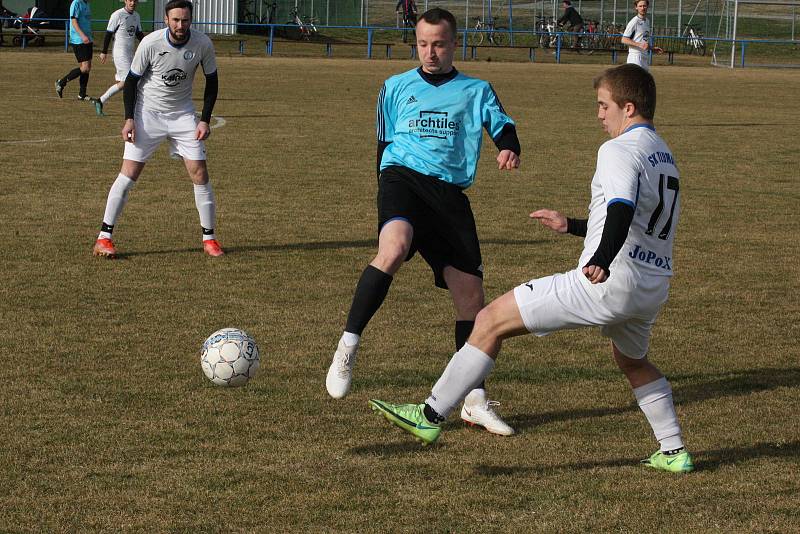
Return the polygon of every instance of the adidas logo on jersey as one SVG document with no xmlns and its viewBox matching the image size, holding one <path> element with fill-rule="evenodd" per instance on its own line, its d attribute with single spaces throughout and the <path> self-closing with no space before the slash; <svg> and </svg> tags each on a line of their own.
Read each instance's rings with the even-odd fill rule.
<svg viewBox="0 0 800 534">
<path fill-rule="evenodd" d="M 407 104 L 412 104 L 417 102 L 417 100 L 413 95 L 409 97 L 407 101 Z"/>
</svg>

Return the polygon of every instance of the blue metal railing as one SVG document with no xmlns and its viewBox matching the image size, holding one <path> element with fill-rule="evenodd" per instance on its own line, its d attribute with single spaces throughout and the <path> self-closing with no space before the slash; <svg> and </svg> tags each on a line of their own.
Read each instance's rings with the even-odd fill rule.
<svg viewBox="0 0 800 534">
<path fill-rule="evenodd" d="M 529 30 L 509 30 L 465 28 L 459 30 L 461 54 L 462 60 L 476 59 L 476 48 L 504 48 L 503 46 L 470 44 L 470 37 L 479 34 L 489 35 L 501 33 L 507 34 L 511 48 L 529 48 L 529 60 L 535 61 L 535 51 L 539 46 L 539 39 L 544 36 L 555 37 L 555 45 L 553 49 L 556 63 L 561 63 L 566 38 L 573 40 L 577 38 L 604 41 L 607 45 L 610 39 L 620 39 L 620 34 L 566 32 L 562 31 L 553 32 Z M 20 47 L 27 48 L 28 42 L 46 35 L 26 30 L 30 26 L 37 30 L 56 29 L 63 25 L 65 31 L 64 40 L 64 50 L 69 51 L 69 19 L 51 18 L 37 18 L 26 22 L 19 17 L 0 17 L 0 24 L 10 21 L 21 24 L 19 28 L 6 28 L 6 34 L 10 32 L 16 37 L 20 37 Z M 770 39 L 730 39 L 702 37 L 707 49 L 712 45 L 730 47 L 735 58 L 738 46 L 739 67 L 746 67 L 747 49 L 749 45 L 758 44 L 781 46 L 791 45 L 796 47 L 799 41 Z M 220 26 L 241 28 L 245 27 L 263 34 L 266 38 L 265 45 L 265 53 L 269 56 L 273 55 L 276 38 L 282 30 L 291 29 L 297 30 L 299 26 L 292 24 L 269 24 L 221 22 L 194 22 L 195 26 Z M 373 58 L 375 44 L 375 32 L 402 32 L 404 27 L 354 26 L 319 26 L 323 29 L 367 31 L 366 58 Z M 690 38 L 686 36 L 665 36 L 653 35 L 650 43 L 675 41 L 674 50 L 669 50 L 670 54 L 688 51 L 690 47 Z M 618 53 L 626 51 L 626 47 L 612 42 L 610 46 L 598 49 L 612 52 L 612 63 L 616 63 Z M 326 56 L 332 56 L 334 43 L 325 42 L 325 52 Z M 391 57 L 391 48 L 396 43 L 378 43 L 386 47 L 386 57 Z M 239 39 L 239 54 L 245 54 L 246 39 Z M 410 58 L 416 58 L 416 44 L 410 43 Z M 142 21 L 146 24 L 164 24 L 160 21 Z M 590 44 L 585 50 L 599 50 Z M 50 23 L 49 27 L 42 28 L 41 23 Z M 527 38 L 531 44 L 519 44 Z M 96 20 L 92 23 L 102 23 L 108 21 Z"/>
</svg>

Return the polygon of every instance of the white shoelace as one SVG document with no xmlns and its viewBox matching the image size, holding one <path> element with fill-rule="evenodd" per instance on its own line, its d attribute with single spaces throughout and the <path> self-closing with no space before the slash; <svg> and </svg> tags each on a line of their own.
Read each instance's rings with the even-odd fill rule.
<svg viewBox="0 0 800 534">
<path fill-rule="evenodd" d="M 340 378 L 346 378 L 352 371 L 352 367 L 351 360 L 355 360 L 355 355 L 348 353 L 340 352 L 337 354 L 336 362 L 337 364 L 337 373 Z M 342 354 L 339 357 L 338 354 Z"/>
<path fill-rule="evenodd" d="M 496 413 L 493 407 L 498 406 L 501 404 L 499 401 L 490 400 L 486 402 L 485 409 L 486 413 L 487 411 L 488 416 L 499 422 L 503 422 L 501 418 Z"/>
</svg>

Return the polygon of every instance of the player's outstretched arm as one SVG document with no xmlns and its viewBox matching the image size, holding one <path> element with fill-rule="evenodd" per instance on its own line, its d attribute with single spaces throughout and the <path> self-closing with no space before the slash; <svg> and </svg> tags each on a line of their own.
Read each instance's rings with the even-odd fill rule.
<svg viewBox="0 0 800 534">
<path fill-rule="evenodd" d="M 135 142 L 134 112 L 137 94 L 137 88 L 140 77 L 129 71 L 123 86 L 123 98 L 125 114 L 125 123 L 122 130 L 122 137 L 124 141 Z"/>
<path fill-rule="evenodd" d="M 133 119 L 126 119 L 121 132 L 123 141 L 135 142 L 135 124 Z"/>
<path fill-rule="evenodd" d="M 203 140 L 207 139 L 210 135 L 210 127 L 208 123 L 201 120 L 198 123 L 196 130 L 196 140 Z"/>
<path fill-rule="evenodd" d="M 567 218 L 558 211 L 547 209 L 541 209 L 534 212 L 530 213 L 530 217 L 539 221 L 540 223 L 558 233 L 567 233 L 568 225 Z"/>
<path fill-rule="evenodd" d="M 505 149 L 500 152 L 497 157 L 498 168 L 501 170 L 510 170 L 514 169 L 519 168 L 520 163 L 520 159 L 518 155 L 509 149 Z"/>
<path fill-rule="evenodd" d="M 206 75 L 206 81 L 204 93 L 204 102 L 203 109 L 201 113 L 201 117 L 196 130 L 196 140 L 204 140 L 208 138 L 210 134 L 210 128 L 209 126 L 213 110 L 218 94 L 218 76 L 216 70 L 214 72 Z"/>
</svg>

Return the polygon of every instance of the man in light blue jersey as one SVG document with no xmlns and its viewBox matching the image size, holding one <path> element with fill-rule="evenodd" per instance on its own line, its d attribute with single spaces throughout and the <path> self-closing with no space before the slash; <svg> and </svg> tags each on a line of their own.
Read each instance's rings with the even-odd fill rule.
<svg viewBox="0 0 800 534">
<path fill-rule="evenodd" d="M 55 89 L 59 98 L 63 98 L 63 91 L 69 81 L 79 77 L 79 100 L 88 100 L 87 89 L 93 54 L 93 43 L 91 23 L 91 11 L 87 0 L 73 0 L 70 6 L 69 42 L 72 46 L 75 57 L 79 65 L 78 68 L 73 69 L 62 78 L 58 79 L 55 83 Z"/>
<path fill-rule="evenodd" d="M 667 298 L 674 265 L 673 244 L 681 210 L 680 177 L 671 149 L 655 130 L 653 123 L 656 101 L 656 86 L 652 76 L 640 66 L 629 64 L 607 70 L 595 79 L 599 120 L 611 138 L 598 151 L 596 171 L 592 179 L 588 219 L 572 219 L 547 208 L 529 215 L 557 233 L 584 236 L 584 248 L 576 266 L 567 272 L 530 280 L 496 299 L 478 314 L 474 330 L 467 343 L 455 353 L 424 404 L 395 404 L 373 399 L 369 404 L 384 417 L 426 444 L 436 442 L 441 432 L 440 425 L 466 395 L 492 371 L 504 340 L 529 333 L 540 337 L 566 329 L 596 327 L 611 340 L 612 357 L 624 375 L 661 448 L 641 463 L 653 468 L 680 474 L 695 470 L 692 460 L 685 448 L 669 382 L 648 358 L 650 334 L 657 316 Z"/>
<path fill-rule="evenodd" d="M 499 169 L 518 169 L 520 149 L 514 122 L 505 112 L 491 85 L 487 82 L 464 75 L 452 67 L 456 46 L 456 22 L 452 14 L 440 7 L 424 12 L 416 26 L 416 38 L 421 67 L 389 78 L 380 90 L 377 109 L 379 250 L 359 279 L 345 328 L 326 378 L 327 392 L 334 398 L 343 398 L 349 391 L 361 333 L 386 298 L 394 273 L 418 251 L 432 269 L 436 286 L 450 291 L 456 312 L 455 341 L 458 349 L 467 341 L 477 314 L 484 304 L 482 281 L 483 267 L 475 224 L 469 201 L 463 191 L 473 183 L 485 128 L 499 150 L 497 161 Z M 482 426 L 494 434 L 509 435 L 514 431 L 494 411 L 495 402 L 487 399 L 484 384 L 480 382 L 467 397 L 461 415 L 466 422 Z"/>
</svg>

